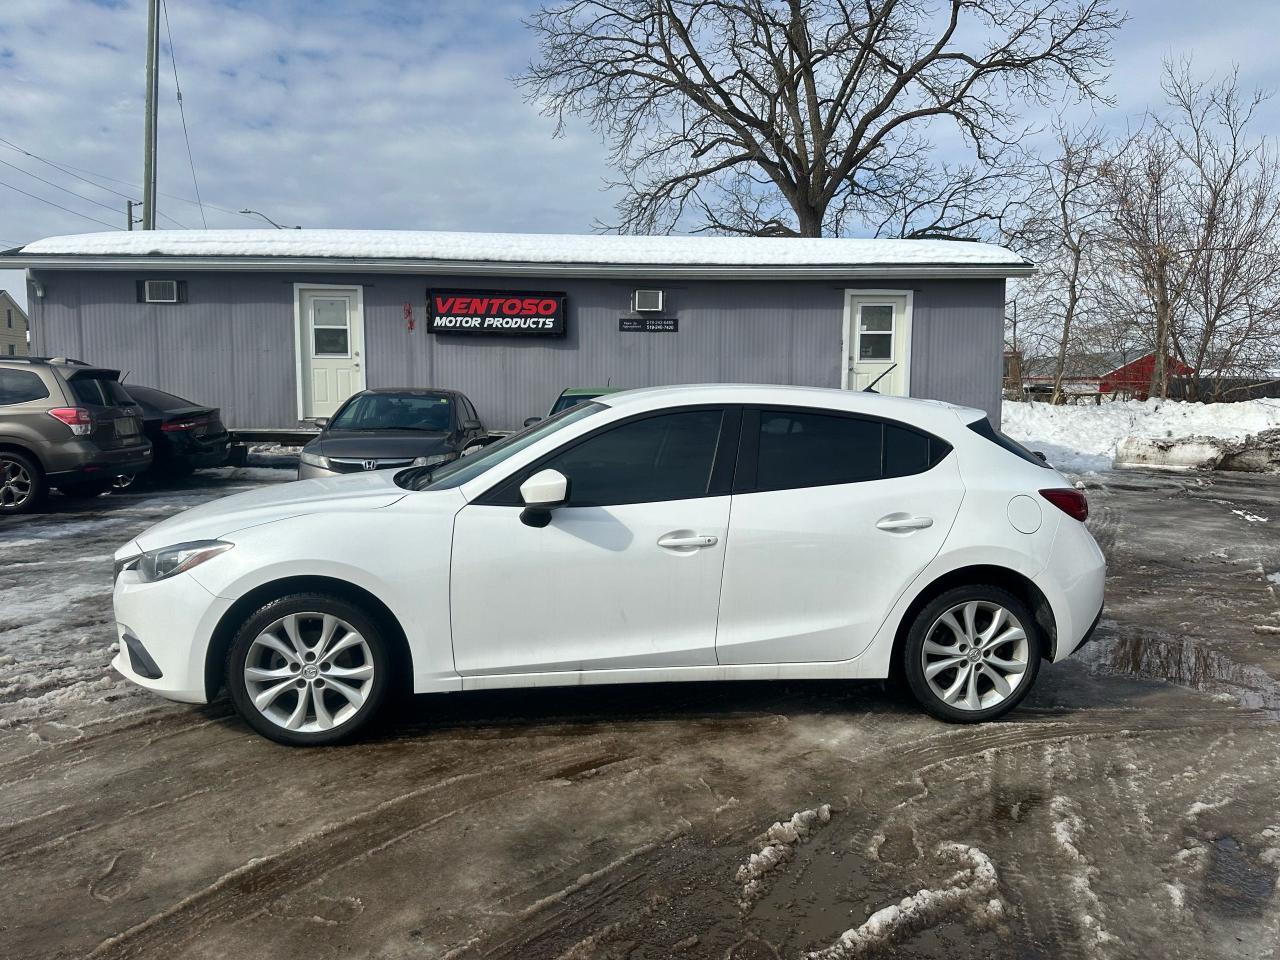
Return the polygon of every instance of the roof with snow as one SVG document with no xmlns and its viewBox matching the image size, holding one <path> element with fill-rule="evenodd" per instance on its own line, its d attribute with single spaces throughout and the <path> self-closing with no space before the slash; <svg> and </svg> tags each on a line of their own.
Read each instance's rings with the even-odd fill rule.
<svg viewBox="0 0 1280 960">
<path fill-rule="evenodd" d="M 0 254 L 0 264 L 22 267 L 127 268 L 140 265 L 213 269 L 274 269 L 312 265 L 328 270 L 453 273 L 685 276 L 1021 276 L 1034 271 L 1032 262 L 1005 248 L 985 243 L 943 240 L 514 234 L 376 230 L 288 230 L 252 229 L 109 232 L 48 238 Z"/>
</svg>

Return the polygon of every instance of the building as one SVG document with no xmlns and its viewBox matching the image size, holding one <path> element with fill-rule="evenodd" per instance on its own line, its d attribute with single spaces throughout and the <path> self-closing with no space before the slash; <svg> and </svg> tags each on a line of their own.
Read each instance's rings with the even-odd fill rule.
<svg viewBox="0 0 1280 960">
<path fill-rule="evenodd" d="M 429 385 L 465 391 L 491 429 L 511 428 L 546 409 L 564 387 L 730 381 L 815 385 L 936 398 L 980 407 L 999 417 L 1005 279 L 1032 273 L 1032 263 L 1000 246 L 954 241 L 518 235 L 387 231 L 241 230 L 125 232 L 51 238 L 0 254 L 0 267 L 27 269 L 35 352 L 71 356 L 129 371 L 131 379 L 219 406 L 231 427 L 286 429 L 332 414 L 343 398 L 366 386 Z"/>
<path fill-rule="evenodd" d="M 1121 352 L 1075 353 L 1068 357 L 1064 367 L 1062 390 L 1064 395 L 1096 397 L 1111 396 L 1122 399 L 1148 399 L 1150 382 L 1155 363 L 1155 351 L 1149 351 L 1138 356 Z M 1027 358 L 1017 357 L 1017 365 L 1023 390 L 1032 395 L 1052 394 L 1057 361 L 1055 357 L 1041 355 Z M 1195 369 L 1169 355 L 1167 359 L 1167 369 L 1171 378 L 1195 376 Z M 1006 379 L 1010 368 L 1010 351 L 1006 351 Z"/>
<path fill-rule="evenodd" d="M 28 316 L 7 291 L 0 289 L 0 356 L 28 356 Z"/>
<path fill-rule="evenodd" d="M 1110 394 L 1137 399 L 1145 399 L 1149 398 L 1151 378 L 1155 367 L 1155 351 L 1150 351 L 1142 356 L 1126 362 L 1122 361 L 1101 375 L 1099 379 L 1099 389 L 1101 393 Z M 1166 368 L 1169 377 L 1190 377 L 1195 375 L 1195 369 L 1172 356 L 1166 356 Z"/>
</svg>

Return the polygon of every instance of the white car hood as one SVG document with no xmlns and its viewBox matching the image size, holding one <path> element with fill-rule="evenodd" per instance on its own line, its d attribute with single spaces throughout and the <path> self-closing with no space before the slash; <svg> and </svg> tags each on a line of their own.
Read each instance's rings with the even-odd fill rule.
<svg viewBox="0 0 1280 960">
<path fill-rule="evenodd" d="M 369 510 L 388 506 L 403 498 L 407 492 L 394 483 L 395 471 L 388 470 L 341 477 L 323 478 L 276 484 L 202 504 L 165 520 L 146 530 L 135 541 L 140 550 L 149 550 L 195 540 L 216 539 L 246 528 L 302 515 Z"/>
</svg>

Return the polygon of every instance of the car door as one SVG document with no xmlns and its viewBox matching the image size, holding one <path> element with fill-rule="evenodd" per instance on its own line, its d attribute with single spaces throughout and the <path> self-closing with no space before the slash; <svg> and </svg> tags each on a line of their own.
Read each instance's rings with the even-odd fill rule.
<svg viewBox="0 0 1280 960">
<path fill-rule="evenodd" d="M 717 645 L 719 664 L 824 662 L 850 659 L 863 651 L 903 590 L 938 553 L 957 514 L 964 491 L 955 460 L 945 442 L 899 423 L 839 413 L 795 408 L 746 410 L 722 589 Z"/>
<path fill-rule="evenodd" d="M 594 431 L 539 460 L 461 510 L 455 521 L 450 593 L 455 666 L 463 676 L 714 665 L 716 618 L 727 528 L 738 411 L 701 406 L 641 415 Z M 531 474 L 551 467 L 569 479 L 569 499 L 541 528 L 523 524 L 518 485 Z"/>
</svg>

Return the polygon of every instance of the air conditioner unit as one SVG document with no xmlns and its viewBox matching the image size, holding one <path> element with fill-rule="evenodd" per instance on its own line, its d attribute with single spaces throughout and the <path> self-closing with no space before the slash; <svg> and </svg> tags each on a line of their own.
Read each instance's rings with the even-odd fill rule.
<svg viewBox="0 0 1280 960">
<path fill-rule="evenodd" d="M 179 303 L 179 291 L 178 280 L 146 280 L 144 286 L 144 301 L 150 303 Z"/>
<path fill-rule="evenodd" d="M 664 308 L 664 291 L 654 289 L 638 289 L 634 291 L 633 306 L 635 312 L 661 312 Z"/>
</svg>

